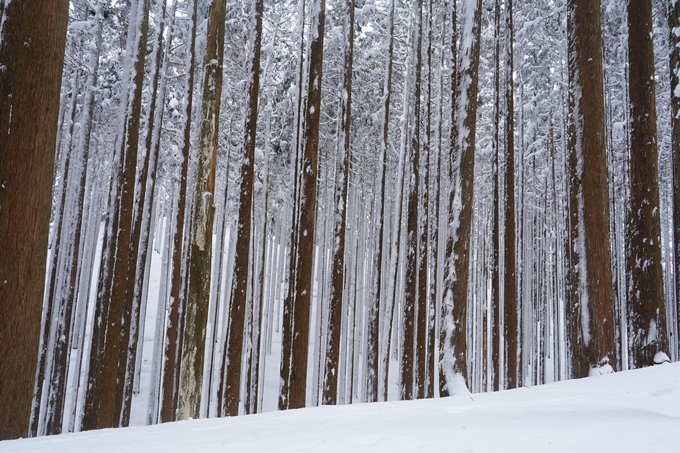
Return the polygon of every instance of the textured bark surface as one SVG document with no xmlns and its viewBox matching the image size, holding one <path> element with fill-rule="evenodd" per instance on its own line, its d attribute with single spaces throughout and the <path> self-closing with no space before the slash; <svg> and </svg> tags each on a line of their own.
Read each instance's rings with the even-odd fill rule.
<svg viewBox="0 0 680 453">
<path fill-rule="evenodd" d="M 444 264 L 443 275 L 444 275 L 440 313 L 439 358 L 439 396 L 447 396 L 446 376 L 444 372 L 449 357 L 449 331 L 448 327 L 452 305 L 447 293 L 451 289 L 453 282 L 453 262 L 451 258 L 453 253 L 454 239 L 452 228 L 454 221 L 454 213 L 453 209 L 455 194 L 453 186 L 455 168 L 453 164 L 456 160 L 454 145 L 457 135 L 456 127 L 454 127 L 457 116 L 455 107 L 458 89 L 458 80 L 457 61 L 458 57 L 456 45 L 458 32 L 457 25 L 457 0 L 452 0 L 451 7 L 451 19 L 450 23 L 451 31 L 451 41 L 450 45 L 451 59 L 451 113 L 450 120 L 452 126 L 450 132 L 451 154 L 449 158 L 448 173 L 447 177 L 449 185 L 446 196 L 447 210 L 445 232 Z"/>
<path fill-rule="evenodd" d="M 452 275 L 444 289 L 445 297 L 452 305 L 450 317 L 451 331 L 448 343 L 444 347 L 450 349 L 450 359 L 444 363 L 444 384 L 446 388 L 444 394 L 449 394 L 456 383 L 449 380 L 453 376 L 461 376 L 467 386 L 467 356 L 466 351 L 467 299 L 470 246 L 470 234 L 472 219 L 472 212 L 474 173 L 474 157 L 478 85 L 478 78 L 482 9 L 481 0 L 475 4 L 467 3 L 475 8 L 470 36 L 463 36 L 462 40 L 469 40 L 469 48 L 461 47 L 460 61 L 468 60 L 466 65 L 461 64 L 458 79 L 457 94 L 455 105 L 457 117 L 453 127 L 458 129 L 455 134 L 452 165 L 459 161 L 459 187 L 454 187 L 454 191 L 459 190 L 460 207 L 458 228 L 454 228 L 453 256 L 447 256 L 452 262 Z M 449 208 L 455 211 L 455 205 Z"/>
<path fill-rule="evenodd" d="M 661 232 L 659 202 L 659 183 L 654 72 L 654 61 L 651 0 L 628 0 L 629 90 L 631 127 L 630 171 L 631 187 L 631 206 L 627 228 L 628 246 L 627 267 L 630 280 L 628 302 L 629 366 L 633 368 L 653 365 L 655 356 L 658 352 L 669 353 L 668 346 L 661 254 Z"/>
<path fill-rule="evenodd" d="M 515 179 L 514 170 L 515 166 L 514 125 L 514 106 L 513 51 L 514 33 L 512 0 L 507 0 L 505 15 L 506 38 L 505 51 L 505 97 L 506 103 L 505 126 L 505 185 L 504 190 L 505 196 L 504 251 L 504 275 L 503 279 L 504 291 L 503 306 L 505 383 L 504 388 L 509 389 L 518 387 L 517 336 L 518 337 L 516 286 L 515 219 Z"/>
<path fill-rule="evenodd" d="M 417 396 L 414 392 L 416 356 L 416 309 L 418 301 L 418 268 L 419 218 L 420 162 L 421 79 L 422 65 L 422 0 L 418 0 L 415 5 L 416 11 L 416 39 L 414 51 L 416 54 L 414 108 L 414 129 L 412 134 L 408 158 L 409 164 L 405 166 L 405 177 L 408 176 L 408 184 L 404 187 L 408 190 L 404 195 L 407 199 L 406 251 L 405 276 L 403 307 L 403 334 L 401 338 L 401 351 L 399 375 L 399 398 L 403 400 L 411 400 Z"/>
<path fill-rule="evenodd" d="M 226 0 L 213 0 L 209 13 L 206 43 L 205 66 L 205 73 L 198 142 L 198 154 L 192 210 L 189 268 L 187 301 L 184 316 L 177 413 L 177 419 L 199 418 L 200 412 L 207 322 L 211 283 L 212 238 L 214 214 L 214 198 L 216 163 L 219 129 L 219 117 L 222 86 L 222 71 L 225 24 Z"/>
<path fill-rule="evenodd" d="M 88 383 L 82 425 L 83 430 L 121 426 L 124 401 L 124 389 L 126 354 L 130 339 L 130 326 L 132 314 L 132 306 L 126 298 L 126 289 L 128 285 L 128 268 L 135 259 L 130 253 L 138 146 L 140 138 L 140 118 L 148 26 L 149 0 L 138 0 L 135 27 L 139 35 L 130 35 L 134 43 L 135 55 L 127 98 L 123 101 L 124 107 L 121 120 L 125 124 L 116 139 L 116 152 L 120 160 L 119 165 L 114 165 L 109 198 L 109 215 L 98 289 Z"/>
<path fill-rule="evenodd" d="M 30 410 L 38 354 L 51 200 L 51 194 L 60 89 L 68 13 L 68 2 L 34 0 L 4 4 L 4 20 L 0 32 L 0 197 L 0 440 L 24 437 L 28 434 Z"/>
<path fill-rule="evenodd" d="M 308 84 L 308 93 L 305 126 L 305 144 L 301 169 L 302 174 L 299 239 L 297 251 L 298 257 L 298 270 L 293 284 L 296 295 L 292 316 L 292 340 L 289 399 L 288 408 L 300 408 L 305 406 L 306 393 L 309 320 L 312 288 L 316 195 L 318 150 L 319 146 L 319 131 L 321 91 L 325 13 L 325 0 L 318 0 L 318 16 L 312 20 L 316 28 L 310 47 L 310 60 Z"/>
<path fill-rule="evenodd" d="M 680 67 L 680 37 L 676 32 L 680 32 L 680 2 L 676 0 L 670 2 L 668 11 L 669 29 L 670 66 L 672 129 L 672 144 L 674 191 L 674 226 L 675 262 L 675 280 L 676 302 L 680 310 L 680 91 Z M 680 327 L 680 316 L 678 320 Z"/>
<path fill-rule="evenodd" d="M 223 414 L 230 416 L 238 415 L 244 330 L 244 323 L 247 300 L 247 289 L 250 259 L 251 219 L 253 196 L 253 182 L 258 109 L 258 101 L 260 70 L 260 55 L 262 27 L 263 0 L 255 0 L 255 25 L 250 80 L 248 91 L 248 107 L 245 126 L 244 152 L 241 170 L 240 198 L 234 270 L 232 280 L 232 291 L 229 315 L 230 324 L 226 349 L 227 353 L 227 364 L 223 406 Z"/>
<path fill-rule="evenodd" d="M 186 208 L 188 167 L 191 133 L 191 118 L 193 103 L 193 94 L 194 88 L 196 37 L 197 32 L 196 15 L 199 0 L 194 0 L 191 18 L 192 30 L 190 48 L 191 55 L 188 69 L 187 88 L 187 100 L 185 112 L 184 143 L 182 151 L 182 162 L 180 171 L 179 194 L 172 250 L 172 273 L 168 319 L 165 344 L 165 360 L 162 381 L 162 393 L 160 415 L 160 422 L 175 421 L 177 407 L 180 357 L 181 345 L 181 331 L 180 314 L 184 308 L 183 297 L 181 292 L 183 275 L 182 265 L 183 257 L 183 244 Z"/>
<path fill-rule="evenodd" d="M 571 267 L 573 275 L 571 300 L 568 304 L 570 337 L 572 352 L 572 377 L 587 377 L 590 369 L 608 363 L 615 368 L 614 321 L 610 251 L 607 164 L 606 160 L 600 3 L 583 0 L 569 0 L 568 5 L 569 100 L 570 111 L 568 138 L 570 173 L 570 230 L 573 249 Z"/>
<path fill-rule="evenodd" d="M 499 213 L 501 208 L 499 201 L 500 173 L 499 169 L 500 159 L 500 101 L 501 97 L 500 72 L 500 1 L 495 4 L 494 17 L 494 123 L 495 123 L 493 140 L 495 153 L 492 165 L 493 179 L 493 204 L 492 249 L 491 276 L 492 281 L 491 322 L 492 329 L 491 336 L 491 370 L 489 370 L 492 390 L 497 392 L 500 388 L 500 378 L 502 367 L 500 360 L 500 317 L 501 313 L 500 306 L 499 242 Z"/>
<path fill-rule="evenodd" d="M 340 344 L 342 314 L 343 288 L 345 280 L 345 250 L 349 179 L 350 143 L 352 76 L 354 40 L 354 14 L 355 4 L 354 0 L 346 0 L 345 46 L 343 86 L 344 91 L 341 100 L 341 132 L 339 136 L 334 207 L 342 212 L 334 212 L 333 254 L 331 268 L 331 284 L 330 289 L 326 356 L 325 360 L 322 404 L 337 404 L 337 385 L 339 366 Z M 379 305 L 379 299 L 374 302 L 378 307 L 370 307 L 369 324 L 369 347 L 372 352 L 377 348 Z M 368 386 L 373 395 L 377 395 L 377 355 L 371 357 L 367 372 Z M 376 396 L 371 396 L 371 400 L 375 401 Z"/>
</svg>

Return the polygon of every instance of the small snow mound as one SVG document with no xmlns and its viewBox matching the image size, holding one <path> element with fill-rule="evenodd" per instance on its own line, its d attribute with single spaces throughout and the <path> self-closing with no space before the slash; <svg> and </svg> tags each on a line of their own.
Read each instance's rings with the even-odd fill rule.
<svg viewBox="0 0 680 453">
<path fill-rule="evenodd" d="M 591 366 L 589 373 L 589 377 L 596 376 L 605 375 L 614 373 L 614 371 L 612 367 L 609 363 L 600 366 L 592 367 Z"/>
<path fill-rule="evenodd" d="M 455 373 L 447 384 L 447 389 L 450 396 L 463 397 L 471 395 L 471 393 L 466 385 L 464 377 L 459 373 Z"/>
<path fill-rule="evenodd" d="M 657 352 L 655 355 L 653 360 L 655 365 L 659 365 L 671 362 L 669 357 L 668 356 L 668 355 L 663 352 Z"/>
</svg>

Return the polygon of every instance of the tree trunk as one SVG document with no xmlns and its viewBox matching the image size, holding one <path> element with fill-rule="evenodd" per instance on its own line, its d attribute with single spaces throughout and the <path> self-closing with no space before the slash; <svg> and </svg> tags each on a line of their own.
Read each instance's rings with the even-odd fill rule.
<svg viewBox="0 0 680 453">
<path fill-rule="evenodd" d="M 185 114 L 185 122 L 183 138 L 182 157 L 178 195 L 178 202 L 172 250 L 172 273 L 167 331 L 166 330 L 165 360 L 162 381 L 162 392 L 160 415 L 161 422 L 175 421 L 177 417 L 177 411 L 181 345 L 181 332 L 182 326 L 180 315 L 184 311 L 185 303 L 183 277 L 186 273 L 182 265 L 186 260 L 187 250 L 183 250 L 186 210 L 188 165 L 191 142 L 191 119 L 192 115 L 196 54 L 197 16 L 198 0 L 194 0 L 191 18 L 192 27 L 190 49 L 190 59 L 187 71 L 187 98 Z"/>
<path fill-rule="evenodd" d="M 126 354 L 130 338 L 130 324 L 133 311 L 125 296 L 128 271 L 131 261 L 130 252 L 137 159 L 140 127 L 140 118 L 148 26 L 149 0 L 138 0 L 132 8 L 131 32 L 128 36 L 127 50 L 131 58 L 128 63 L 121 105 L 121 126 L 117 134 L 111 187 L 109 197 L 109 208 L 96 307 L 86 401 L 82 430 L 121 426 L 122 418 Z"/>
<path fill-rule="evenodd" d="M 383 112 L 382 134 L 380 146 L 380 155 L 378 163 L 380 167 L 380 209 L 378 219 L 378 248 L 375 260 L 377 283 L 375 302 L 380 307 L 383 290 L 386 289 L 388 278 L 386 278 L 385 271 L 389 274 L 389 268 L 385 269 L 383 265 L 383 249 L 387 240 L 385 231 L 385 208 L 387 200 L 386 193 L 387 169 L 387 154 L 389 134 L 389 122 L 393 67 L 394 41 L 394 0 L 389 0 L 388 7 L 388 50 L 386 62 L 386 72 L 383 90 Z M 373 402 L 379 400 L 387 401 L 387 394 L 379 395 L 380 388 L 379 384 L 382 374 L 386 374 L 386 367 L 380 368 L 380 333 L 384 331 L 384 325 L 380 325 L 380 313 L 377 313 L 375 319 L 370 320 L 371 324 L 368 331 L 367 374 L 367 402 Z M 385 317 L 385 321 L 389 322 L 389 318 Z"/>
<path fill-rule="evenodd" d="M 347 197 L 349 184 L 350 139 L 353 52 L 354 32 L 354 14 L 355 4 L 354 0 L 346 0 L 345 30 L 345 44 L 343 89 L 341 96 L 340 119 L 341 123 L 338 138 L 338 149 L 334 204 L 332 208 L 334 227 L 334 234 L 331 243 L 333 254 L 331 266 L 331 283 L 329 299 L 328 340 L 326 352 L 323 391 L 323 404 L 337 404 L 337 377 L 339 366 L 340 340 L 343 290 L 345 279 L 345 253 L 346 231 L 348 201 Z M 371 310 L 370 319 L 377 321 L 380 312 L 374 305 Z M 375 332 L 377 345 L 377 325 L 375 325 Z M 379 308 L 379 300 L 375 303 Z"/>
<path fill-rule="evenodd" d="M 503 306 L 504 346 L 505 383 L 503 388 L 510 389 L 517 387 L 519 371 L 517 360 L 518 347 L 517 342 L 518 333 L 516 289 L 515 204 L 515 186 L 514 169 L 515 165 L 514 128 L 514 81 L 513 74 L 514 66 L 513 55 L 514 33 L 512 0 L 507 0 L 505 15 L 506 38 L 505 45 L 505 99 L 506 103 L 505 122 L 505 184 L 504 188 L 505 196 L 504 247 L 504 272 L 503 283 L 504 289 Z"/>
<path fill-rule="evenodd" d="M 187 292 L 186 308 L 183 314 L 184 322 L 177 411 L 177 419 L 198 418 L 200 414 L 206 332 L 211 283 L 212 238 L 214 214 L 214 198 L 216 165 L 222 85 L 222 71 L 225 25 L 226 0 L 213 0 L 209 13 L 207 29 L 205 63 L 205 74 L 198 140 L 198 158 L 196 169 L 192 209 L 190 235 L 190 251 L 188 280 L 186 284 Z"/>
<path fill-rule="evenodd" d="M 244 316 L 248 302 L 247 295 L 248 278 L 250 266 L 251 218 L 253 194 L 255 150 L 257 127 L 260 62 L 260 54 L 262 31 L 263 0 L 254 0 L 254 20 L 252 34 L 252 54 L 250 78 L 248 89 L 248 100 L 241 170 L 241 178 L 239 216 L 236 234 L 236 255 L 232 278 L 231 301 L 229 312 L 229 338 L 225 348 L 227 360 L 223 365 L 226 369 L 226 379 L 222 402 L 224 415 L 233 416 L 238 415 L 240 396 L 241 365 L 244 333 Z M 251 300 L 256 296 L 253 290 Z"/>
<path fill-rule="evenodd" d="M 570 304 L 572 361 L 572 374 L 575 378 L 588 376 L 592 368 L 608 365 L 616 367 L 610 250 L 608 189 L 604 116 L 602 50 L 600 11 L 600 3 L 581 0 L 568 0 L 569 97 L 570 115 L 569 137 L 570 187 L 570 216 L 571 242 L 575 248 L 570 265 L 573 272 L 572 291 Z"/>
<path fill-rule="evenodd" d="M 316 183 L 318 150 L 323 53 L 325 10 L 325 0 L 318 0 L 314 9 L 316 13 L 312 20 L 313 37 L 310 47 L 310 61 L 308 83 L 308 94 L 304 137 L 305 141 L 302 165 L 302 178 L 300 190 L 299 231 L 298 246 L 294 257 L 298 267 L 295 280 L 289 283 L 290 290 L 295 292 L 292 316 L 291 368 L 288 379 L 290 383 L 288 402 L 288 408 L 300 408 L 305 406 L 309 325 L 309 317 L 312 287 L 314 234 L 315 222 Z"/>
<path fill-rule="evenodd" d="M 468 0 L 465 21 L 473 21 L 462 25 L 464 30 L 470 30 L 470 36 L 461 36 L 460 62 L 456 98 L 454 102 L 456 119 L 452 126 L 455 131 L 451 164 L 458 173 L 453 183 L 454 199 L 449 208 L 453 217 L 453 230 L 448 233 L 453 235 L 453 255 L 447 254 L 447 259 L 452 261 L 446 276 L 444 293 L 445 305 L 452 308 L 447 320 L 446 342 L 444 346 L 445 357 L 442 364 L 443 372 L 443 382 L 439 386 L 445 389 L 444 394 L 451 395 L 466 391 L 467 383 L 467 366 L 466 343 L 468 272 L 474 174 L 474 158 L 476 123 L 479 61 L 481 26 L 481 1 Z"/>
<path fill-rule="evenodd" d="M 416 11 L 416 41 L 415 50 L 416 54 L 414 108 L 414 130 L 411 139 L 409 157 L 410 164 L 405 167 L 409 176 L 409 182 L 406 187 L 408 196 L 407 217 L 405 287 L 403 313 L 403 320 L 402 353 L 400 359 L 400 383 L 399 398 L 403 400 L 414 400 L 414 377 L 416 329 L 416 311 L 418 296 L 418 276 L 419 210 L 420 170 L 419 166 L 420 160 L 421 81 L 422 51 L 422 0 L 418 0 L 415 5 Z"/>
<path fill-rule="evenodd" d="M 664 291 L 664 279 L 661 258 L 661 228 L 659 202 L 659 178 L 656 121 L 656 99 L 654 77 L 654 56 L 652 26 L 652 9 L 651 0 L 628 0 L 629 90 L 631 125 L 630 174 L 631 208 L 629 214 L 627 235 L 629 243 L 627 265 L 630 282 L 628 298 L 628 308 L 629 364 L 631 368 L 639 368 L 668 360 L 668 345 Z"/>
<path fill-rule="evenodd" d="M 0 27 L 0 100 L 0 129 L 7 132 L 0 135 L 0 248 L 0 276 L 0 382 L 0 440 L 22 437 L 28 434 L 34 379 L 38 355 L 51 201 L 51 189 L 61 81 L 68 14 L 68 2 L 5 2 Z"/>
<path fill-rule="evenodd" d="M 678 318 L 678 324 L 676 332 L 680 332 L 680 90 L 680 36 L 676 34 L 680 27 L 680 0 L 671 0 L 668 13 L 669 27 L 669 43 L 670 53 L 669 57 L 671 77 L 671 110 L 672 126 L 671 139 L 672 145 L 674 192 L 674 229 L 675 287 Z"/>
<path fill-rule="evenodd" d="M 494 109 L 494 133 L 493 138 L 494 154 L 492 166 L 493 182 L 493 200 L 492 207 L 493 211 L 492 238 L 491 280 L 492 286 L 491 317 L 492 315 L 491 325 L 492 329 L 490 350 L 491 358 L 491 369 L 489 370 L 492 390 L 496 391 L 500 390 L 500 378 L 501 372 L 500 351 L 501 347 L 500 340 L 500 294 L 499 249 L 500 243 L 499 214 L 501 208 L 499 201 L 500 173 L 499 169 L 500 159 L 500 100 L 501 96 L 500 89 L 500 10 L 500 1 L 495 4 L 494 19 Z"/>
</svg>

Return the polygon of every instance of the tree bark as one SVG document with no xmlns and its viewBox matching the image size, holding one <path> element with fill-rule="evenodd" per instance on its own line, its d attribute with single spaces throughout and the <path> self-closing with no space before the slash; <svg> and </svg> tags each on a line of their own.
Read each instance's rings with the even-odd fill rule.
<svg viewBox="0 0 680 453">
<path fill-rule="evenodd" d="M 212 239 L 214 212 L 216 162 L 219 132 L 219 118 L 222 88 L 222 72 L 225 26 L 226 0 L 213 0 L 209 13 L 207 29 L 205 61 L 205 78 L 203 84 L 203 95 L 198 138 L 198 156 L 191 218 L 189 272 L 186 286 L 188 290 L 185 310 L 183 314 L 184 321 L 177 412 L 177 419 L 199 418 L 200 412 L 206 332 L 211 284 Z"/>
<path fill-rule="evenodd" d="M 0 185 L 0 298 L 0 432 L 0 440 L 18 438 L 28 434 L 32 395 L 38 354 L 51 200 L 51 191 L 60 89 L 68 14 L 68 2 L 34 2 L 6 2 L 2 11 L 3 21 L 0 27 L 0 111 Z"/>
<path fill-rule="evenodd" d="M 505 383 L 504 388 L 508 389 L 517 388 L 519 371 L 517 360 L 518 347 L 517 342 L 518 331 L 517 326 L 516 276 L 515 219 L 515 180 L 514 169 L 515 165 L 514 128 L 514 84 L 513 71 L 514 67 L 513 50 L 514 39 L 513 10 L 512 0 L 507 0 L 505 14 L 506 39 L 505 44 L 505 98 L 506 104 L 505 119 L 505 174 L 504 187 L 505 199 L 504 244 L 504 275 L 503 280 L 504 292 L 503 303 Z"/>
<path fill-rule="evenodd" d="M 254 0 L 253 44 L 250 78 L 248 89 L 248 102 L 243 150 L 244 154 L 242 159 L 239 216 L 236 234 L 236 256 L 232 279 L 232 292 L 229 313 L 229 337 L 225 349 L 227 359 L 223 364 L 226 369 L 225 388 L 223 392 L 224 398 L 222 402 L 224 415 L 231 416 L 238 415 L 241 389 L 240 385 L 245 313 L 248 302 L 247 297 L 248 276 L 250 267 L 251 217 L 253 201 L 254 167 L 258 109 L 260 58 L 262 31 L 263 0 Z M 253 290 L 251 300 L 256 296 Z"/>
<path fill-rule="evenodd" d="M 467 387 L 467 365 L 466 340 L 468 273 L 474 175 L 474 158 L 476 123 L 479 61 L 481 31 L 482 1 L 470 0 L 465 7 L 474 9 L 466 12 L 465 20 L 473 22 L 464 24 L 464 30 L 470 29 L 470 36 L 461 36 L 460 62 L 456 97 L 454 101 L 456 120 L 453 124 L 454 134 L 451 166 L 459 172 L 454 181 L 454 200 L 449 208 L 453 215 L 453 230 L 448 233 L 453 235 L 453 255 L 447 254 L 446 259 L 452 261 L 448 272 L 445 276 L 445 286 L 444 293 L 445 305 L 452 308 L 447 320 L 445 355 L 442 365 L 444 395 L 452 395 L 463 390 L 463 386 Z"/>
<path fill-rule="evenodd" d="M 668 360 L 668 345 L 664 291 L 664 279 L 661 258 L 661 230 L 659 200 L 659 178 L 656 121 L 656 99 L 654 77 L 655 71 L 652 26 L 652 11 L 651 0 L 628 0 L 629 87 L 631 127 L 630 172 L 631 208 L 629 214 L 627 235 L 629 243 L 627 265 L 630 282 L 628 298 L 628 308 L 629 364 L 631 368 L 639 368 Z"/>
<path fill-rule="evenodd" d="M 343 290 L 345 279 L 345 251 L 349 180 L 350 138 L 354 28 L 354 18 L 355 0 L 346 0 L 345 31 L 345 44 L 343 90 L 341 94 L 340 118 L 341 122 L 338 138 L 338 151 L 335 182 L 333 212 L 334 232 L 331 244 L 333 251 L 331 267 L 331 288 L 330 286 L 327 344 L 324 372 L 323 395 L 323 404 L 337 404 L 337 377 L 339 366 L 340 343 Z M 374 342 L 377 346 L 377 321 L 379 314 L 379 301 L 375 301 L 370 310 L 369 319 L 375 329 L 373 333 L 376 337 Z M 368 379 L 372 383 L 374 379 L 377 387 L 377 375 L 371 374 Z M 369 368 L 368 373 L 377 372 L 377 368 Z M 371 335 L 371 327 L 368 334 Z"/>
<path fill-rule="evenodd" d="M 178 194 L 178 202 L 173 239 L 172 254 L 172 273 L 169 305 L 168 323 L 166 332 L 165 357 L 162 380 L 162 393 L 160 415 L 161 422 L 175 421 L 177 416 L 178 392 L 182 342 L 181 337 L 182 326 L 180 315 L 184 311 L 185 303 L 183 284 L 185 272 L 182 267 L 182 263 L 186 261 L 187 250 L 183 250 L 185 225 L 189 152 L 191 144 L 191 119 L 192 115 L 196 54 L 197 16 L 198 0 L 194 0 L 191 16 L 192 31 L 191 35 L 189 64 L 187 70 L 187 100 L 186 104 L 181 167 Z"/>
<path fill-rule="evenodd" d="M 674 196 L 674 242 L 675 248 L 674 252 L 675 264 L 675 284 L 676 302 L 679 306 L 675 313 L 680 313 L 680 38 L 677 34 L 680 30 L 680 0 L 671 0 L 668 13 L 669 29 L 669 54 L 671 90 L 671 117 L 672 127 L 671 136 L 673 164 Z M 680 316 L 679 314 L 676 332 L 680 332 Z M 676 338 L 676 342 L 680 341 Z"/>
<path fill-rule="evenodd" d="M 313 36 L 310 47 L 310 61 L 307 94 L 308 92 L 304 137 L 305 141 L 302 165 L 302 177 L 300 193 L 299 237 L 295 260 L 298 266 L 295 281 L 290 283 L 291 291 L 295 292 L 292 317 L 291 367 L 289 377 L 290 385 L 288 403 L 288 409 L 305 407 L 310 306 L 312 287 L 314 233 L 315 225 L 315 214 L 320 111 L 325 13 L 325 0 L 317 0 L 315 8 L 316 14 L 312 20 Z"/>
<path fill-rule="evenodd" d="M 570 304 L 569 302 L 573 377 L 585 377 L 594 369 L 608 364 L 616 369 L 616 358 L 614 342 L 614 320 L 610 250 L 608 187 L 605 136 L 601 24 L 599 3 L 583 0 L 568 0 L 567 14 L 569 65 L 569 92 L 570 122 L 568 134 L 570 173 L 570 219 L 571 241 L 575 248 L 570 264 L 573 274 Z"/>
</svg>

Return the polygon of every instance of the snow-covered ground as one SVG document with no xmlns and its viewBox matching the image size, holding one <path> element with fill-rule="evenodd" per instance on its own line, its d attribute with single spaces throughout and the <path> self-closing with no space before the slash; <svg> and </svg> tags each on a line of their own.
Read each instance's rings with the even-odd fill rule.
<svg viewBox="0 0 680 453">
<path fill-rule="evenodd" d="M 374 451 L 457 452 L 680 452 L 680 362 L 639 370 L 495 393 L 460 396 L 443 399 L 320 407 L 229 418 L 186 421 L 153 426 L 113 429 L 40 438 L 0 442 L 0 452 L 69 452 L 125 453 L 152 452 L 370 452 Z"/>
</svg>

